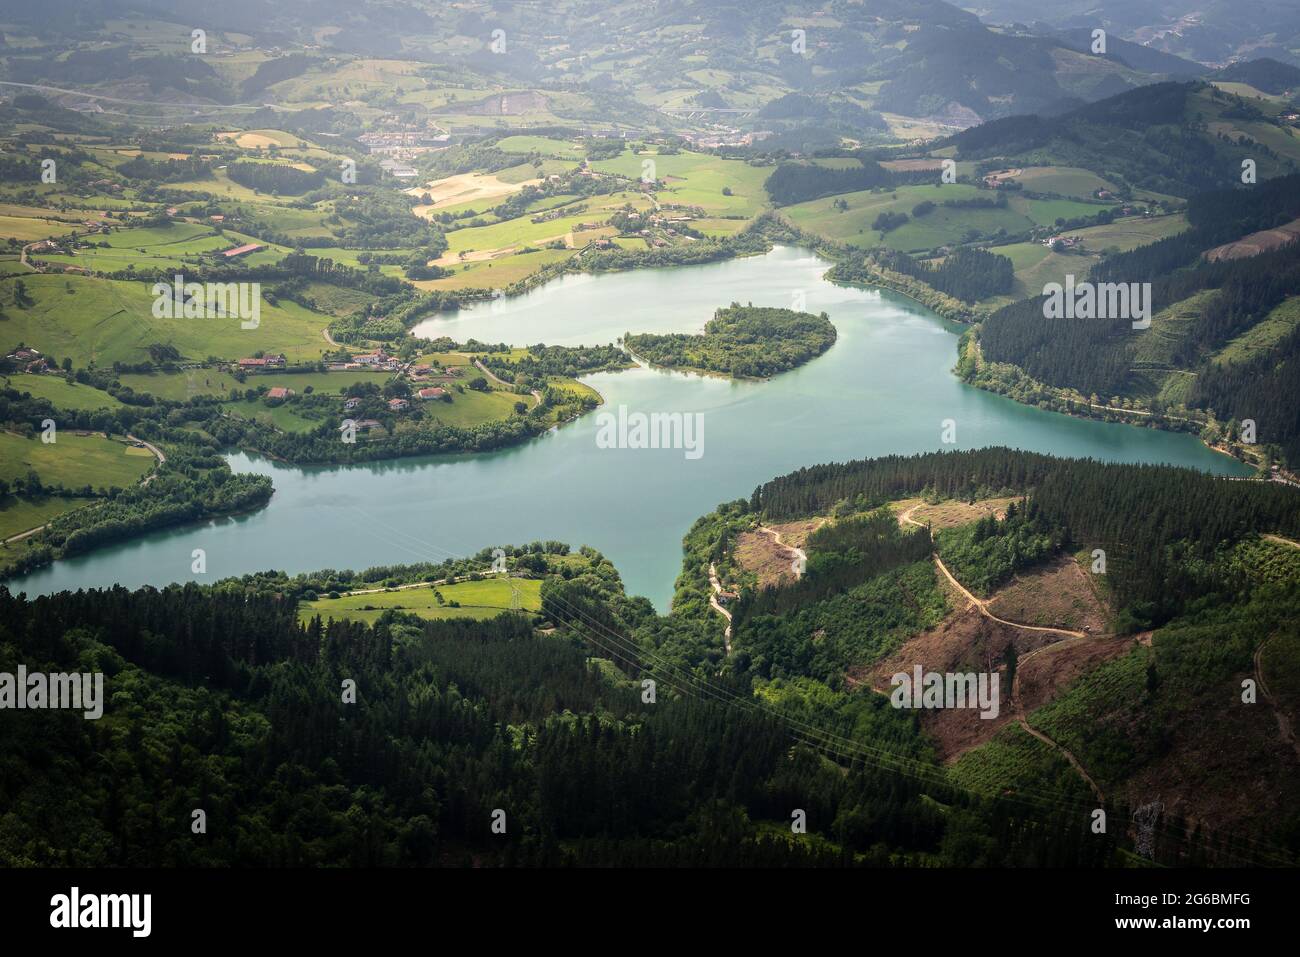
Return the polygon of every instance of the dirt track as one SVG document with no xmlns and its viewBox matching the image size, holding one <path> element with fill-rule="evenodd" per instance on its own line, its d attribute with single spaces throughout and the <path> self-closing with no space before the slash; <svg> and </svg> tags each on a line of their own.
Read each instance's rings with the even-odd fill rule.
<svg viewBox="0 0 1300 957">
<path fill-rule="evenodd" d="M 1061 628 L 1030 625 L 1006 620 L 994 614 L 989 610 L 985 601 L 975 596 L 954 577 L 936 553 L 933 557 L 935 565 L 959 592 L 986 617 L 1009 626 L 1031 631 L 1063 634 L 1076 638 L 1087 638 L 1087 633 Z M 914 506 L 899 517 L 901 521 L 919 527 L 926 527 L 911 518 L 912 513 L 920 506 Z"/>
<path fill-rule="evenodd" d="M 721 585 L 717 577 L 715 565 L 711 563 L 709 567 L 709 579 L 713 592 L 708 599 L 711 607 L 726 619 L 727 624 L 724 630 L 724 646 L 726 654 L 730 655 L 732 651 L 731 642 L 732 624 L 731 626 L 732 616 L 718 601 L 716 596 L 722 592 Z"/>
<path fill-rule="evenodd" d="M 1029 724 L 1017 692 L 1023 667 L 1040 656 L 1085 642 L 1091 637 L 1084 632 L 1065 629 L 1030 625 L 1009 621 L 993 614 L 987 607 L 988 603 L 975 596 L 954 577 L 936 553 L 932 556 L 936 566 L 953 586 L 985 617 L 1000 624 L 1025 631 L 1053 633 L 1067 635 L 1068 639 L 1042 646 L 1030 652 L 1019 661 L 1010 694 L 1011 704 L 1018 722 L 1025 731 L 1061 753 L 1078 772 L 1100 801 L 1104 801 L 1104 793 L 1081 763 L 1070 750 Z M 900 515 L 900 521 L 919 527 L 925 527 L 911 517 L 918 504 Z"/>
</svg>

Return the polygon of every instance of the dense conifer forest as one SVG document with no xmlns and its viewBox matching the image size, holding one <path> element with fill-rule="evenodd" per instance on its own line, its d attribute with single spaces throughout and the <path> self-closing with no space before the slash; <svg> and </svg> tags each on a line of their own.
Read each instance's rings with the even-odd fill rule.
<svg viewBox="0 0 1300 957">
<path fill-rule="evenodd" d="M 1111 579 L 1117 602 L 1141 621 L 1163 622 L 1196 597 L 1219 590 L 1231 591 L 1230 583 L 1216 582 L 1211 561 L 1222 546 L 1250 534 L 1268 532 L 1295 537 L 1300 531 L 1300 503 L 1290 488 L 1272 483 L 1224 480 L 1188 470 L 1160 466 L 1105 464 L 1002 449 L 983 450 L 886 458 L 805 468 L 760 486 L 751 498 L 751 509 L 775 520 L 827 513 L 842 503 L 861 508 L 876 507 L 889 500 L 924 493 L 965 500 L 999 494 L 1029 494 L 1036 518 L 1058 528 L 1065 541 L 1081 548 L 1102 547 L 1124 564 L 1125 574 Z"/>
<path fill-rule="evenodd" d="M 231 581 L 215 587 L 91 591 L 26 601 L 0 590 L 0 669 L 103 670 L 111 700 L 100 723 L 73 714 L 30 711 L 10 715 L 0 749 L 1 859 L 5 865 L 186 866 L 239 865 L 753 865 L 1105 864 L 1115 855 L 1114 841 L 1090 839 L 1067 805 L 1034 813 L 947 789 L 931 775 L 902 776 L 845 758 L 848 775 L 815 746 L 802 746 L 776 717 L 725 704 L 725 695 L 662 679 L 656 704 L 643 703 L 641 685 L 592 665 L 579 627 L 568 636 L 537 636 L 526 617 L 508 614 L 491 621 L 418 621 L 395 614 L 373 625 L 298 620 L 294 601 Z M 788 823 L 795 808 L 806 812 L 812 839 L 792 840 Z M 192 810 L 207 814 L 207 834 L 190 833 Z M 495 809 L 506 810 L 506 835 L 489 830 Z M 341 703 L 343 681 L 356 681 L 356 704 Z"/>
<path fill-rule="evenodd" d="M 1260 230 L 1278 227 L 1300 216 L 1300 177 L 1291 176 L 1261 184 L 1249 191 L 1232 190 L 1200 195 L 1190 202 L 1187 214 L 1192 229 L 1168 239 L 1103 259 L 1087 278 L 1095 283 L 1151 283 L 1150 300 L 1156 330 L 1134 331 L 1131 316 L 1088 319 L 1046 317 L 1041 295 L 1005 306 L 982 323 L 978 335 L 981 354 L 990 363 L 1011 363 L 1039 382 L 1105 398 L 1144 393 L 1140 367 L 1151 335 L 1163 339 L 1158 367 L 1193 371 L 1187 406 L 1213 412 L 1221 421 L 1251 419 L 1263 424 L 1265 435 L 1258 440 L 1278 447 L 1289 464 L 1300 460 L 1300 408 L 1281 399 L 1295 375 L 1295 335 L 1285 336 L 1264 353 L 1242 361 L 1214 361 L 1213 354 L 1269 316 L 1270 312 L 1300 292 L 1300 244 L 1292 242 L 1247 258 L 1203 259 L 1203 252 Z M 968 377 L 976 375 L 973 365 L 964 371 Z"/>
<path fill-rule="evenodd" d="M 869 283 L 872 277 L 871 264 L 918 279 L 934 289 L 969 303 L 1010 292 L 1014 279 L 1013 263 L 1007 257 L 990 251 L 973 247 L 959 247 L 937 263 L 920 262 L 905 253 L 882 248 L 857 261 L 845 260 L 835 264 L 833 278 L 840 281 Z"/>
</svg>

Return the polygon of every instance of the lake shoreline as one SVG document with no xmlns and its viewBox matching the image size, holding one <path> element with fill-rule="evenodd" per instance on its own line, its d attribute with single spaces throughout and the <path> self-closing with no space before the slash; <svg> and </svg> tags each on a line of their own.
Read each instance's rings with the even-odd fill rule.
<svg viewBox="0 0 1300 957">
<path fill-rule="evenodd" d="M 554 540 L 596 548 L 617 566 L 629 593 L 646 596 L 660 611 L 668 605 L 680 563 L 682 537 L 698 517 L 745 495 L 769 478 L 819 463 L 921 453 L 940 447 L 940 422 L 951 417 L 961 423 L 959 448 L 1019 447 L 1063 457 L 1170 464 L 1231 476 L 1247 471 L 1185 436 L 1051 414 L 963 384 L 946 356 L 961 328 L 899 294 L 879 296 L 824 280 L 829 261 L 802 247 L 782 246 L 765 256 L 692 267 L 695 272 L 641 270 L 581 279 L 520 300 L 501 312 L 476 309 L 438 328 L 488 341 L 544 341 L 567 345 L 618 340 L 628 326 L 654 333 L 691 333 L 725 301 L 784 306 L 792 289 L 807 290 L 807 311 L 827 314 L 838 330 L 836 345 L 811 362 L 766 380 L 745 380 L 643 366 L 580 377 L 602 404 L 705 416 L 704 460 L 686 460 L 680 450 L 608 449 L 596 445 L 592 419 L 584 415 L 548 429 L 545 442 L 525 441 L 484 453 L 461 451 L 343 463 L 285 464 L 237 450 L 225 456 L 233 472 L 265 475 L 274 483 L 274 502 L 235 522 L 147 534 L 89 552 L 74 563 L 60 562 L 10 583 L 32 594 L 117 584 L 130 587 L 172 581 L 194 547 L 204 547 L 213 579 L 278 569 L 294 574 L 324 567 L 365 568 L 445 554 L 467 555 L 499 543 Z"/>
</svg>

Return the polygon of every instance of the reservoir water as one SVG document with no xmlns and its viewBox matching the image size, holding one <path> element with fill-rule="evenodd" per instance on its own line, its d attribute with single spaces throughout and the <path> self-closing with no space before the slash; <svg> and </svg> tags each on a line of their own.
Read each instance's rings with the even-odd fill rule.
<svg viewBox="0 0 1300 957">
<path fill-rule="evenodd" d="M 630 332 L 698 332 L 717 307 L 736 302 L 826 311 L 837 327 L 839 340 L 823 357 L 768 381 L 747 382 L 641 368 L 586 377 L 613 411 L 703 413 L 703 456 L 689 460 L 682 450 L 598 448 L 596 414 L 587 415 L 525 445 L 495 453 L 404 460 L 359 466 L 298 468 L 238 454 L 229 456 L 234 470 L 270 474 L 277 489 L 269 505 L 255 513 L 156 533 L 64 561 L 8 583 L 11 591 L 33 594 L 119 583 L 129 587 L 193 580 L 191 552 L 202 547 L 208 559 L 204 581 L 273 568 L 290 572 L 441 560 L 501 544 L 550 539 L 595 546 L 616 564 L 630 593 L 645 595 L 665 611 L 680 567 L 682 536 L 697 517 L 724 501 L 748 496 L 759 483 L 804 465 L 891 454 L 997 445 L 1111 461 L 1172 463 L 1221 474 L 1248 474 L 1244 466 L 1203 446 L 1194 436 L 1070 418 L 1023 405 L 964 385 L 952 373 L 960 329 L 906 298 L 832 284 L 820 278 L 830 264 L 804 249 L 781 247 L 767 255 L 700 266 L 562 278 L 521 297 L 469 308 L 421 323 L 416 334 L 516 344 L 604 344 Z M 942 445 L 943 421 L 956 422 L 956 445 Z"/>
</svg>

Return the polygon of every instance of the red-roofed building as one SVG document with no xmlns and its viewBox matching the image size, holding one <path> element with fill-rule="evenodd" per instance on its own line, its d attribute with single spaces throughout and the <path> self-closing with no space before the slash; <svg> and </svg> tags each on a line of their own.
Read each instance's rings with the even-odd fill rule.
<svg viewBox="0 0 1300 957">
<path fill-rule="evenodd" d="M 254 243 L 250 243 L 223 251 L 222 256 L 228 258 L 234 258 L 263 248 L 263 244 Z"/>
<path fill-rule="evenodd" d="M 242 369 L 283 368 L 287 363 L 286 357 L 282 354 L 269 354 L 264 357 L 249 357 L 238 359 L 237 366 Z"/>
<path fill-rule="evenodd" d="M 294 394 L 293 390 L 286 387 L 273 387 L 268 390 L 267 397 L 273 399 L 286 399 Z"/>
<path fill-rule="evenodd" d="M 431 399 L 440 399 L 447 395 L 447 391 L 439 387 L 420 389 L 418 393 L 419 398 L 426 400 Z"/>
</svg>

